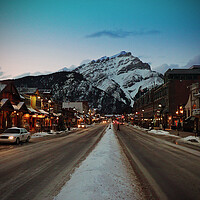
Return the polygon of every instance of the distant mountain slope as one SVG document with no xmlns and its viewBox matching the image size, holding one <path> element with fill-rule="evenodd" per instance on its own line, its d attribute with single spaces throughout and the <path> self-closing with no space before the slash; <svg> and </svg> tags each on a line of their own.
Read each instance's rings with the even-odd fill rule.
<svg viewBox="0 0 200 200">
<path fill-rule="evenodd" d="M 56 72 L 58 73 L 48 74 L 50 75 L 32 76 L 25 77 L 18 79 L 14 80 L 16 86 L 21 87 L 26 86 L 24 87 L 47 88 L 51 88 L 53 91 L 53 96 L 55 100 L 64 101 L 80 101 L 84 100 L 89 102 L 90 108 L 96 108 L 102 113 L 118 113 L 129 112 L 131 111 L 131 107 L 111 96 L 104 91 L 95 87 L 87 80 L 82 75 L 75 72 Z"/>
<path fill-rule="evenodd" d="M 129 105 L 133 104 L 133 100 L 138 91 L 139 87 L 141 89 L 152 87 L 154 85 L 159 85 L 163 83 L 162 75 L 156 72 L 151 70 L 149 63 L 143 63 L 139 58 L 135 57 L 129 52 L 122 51 L 122 52 L 113 56 L 109 57 L 105 56 L 97 60 L 93 60 L 87 64 L 84 64 L 73 70 L 80 73 L 91 82 L 93 86 L 97 87 L 103 90 L 109 94 Z"/>
</svg>

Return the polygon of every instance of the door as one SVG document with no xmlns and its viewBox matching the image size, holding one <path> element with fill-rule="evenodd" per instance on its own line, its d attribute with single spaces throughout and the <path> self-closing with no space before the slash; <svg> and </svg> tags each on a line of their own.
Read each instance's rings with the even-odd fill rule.
<svg viewBox="0 0 200 200">
<path fill-rule="evenodd" d="M 25 141 L 26 140 L 25 133 L 24 129 L 20 129 L 21 141 Z"/>
</svg>

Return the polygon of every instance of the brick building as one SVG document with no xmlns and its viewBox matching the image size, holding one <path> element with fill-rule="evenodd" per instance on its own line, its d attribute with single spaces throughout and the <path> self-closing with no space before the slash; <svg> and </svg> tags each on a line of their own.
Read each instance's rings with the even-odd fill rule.
<svg viewBox="0 0 200 200">
<path fill-rule="evenodd" d="M 200 66 L 193 66 L 188 69 L 175 69 L 166 71 L 164 75 L 164 82 L 161 86 L 157 86 L 149 90 L 144 94 L 139 97 L 135 102 L 133 107 L 134 112 L 137 112 L 136 117 L 139 122 L 143 124 L 147 124 L 154 122 L 155 127 L 161 124 L 166 126 L 170 128 L 177 127 L 179 122 L 182 123 L 185 117 L 184 107 L 187 103 L 190 92 L 190 86 L 193 83 L 200 83 Z"/>
</svg>

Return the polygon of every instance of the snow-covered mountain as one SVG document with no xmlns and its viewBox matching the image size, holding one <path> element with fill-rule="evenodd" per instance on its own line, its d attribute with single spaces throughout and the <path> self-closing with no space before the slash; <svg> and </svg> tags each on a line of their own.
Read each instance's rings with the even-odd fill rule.
<svg viewBox="0 0 200 200">
<path fill-rule="evenodd" d="M 82 75 L 75 72 L 66 72 L 58 72 L 51 74 L 47 75 L 35 76 L 29 76 L 14 80 L 14 82 L 17 87 L 38 88 L 48 89 L 52 89 L 53 96 L 54 100 L 61 101 L 59 102 L 68 101 L 88 101 L 90 108 L 97 108 L 100 113 L 122 113 L 131 111 L 131 107 L 124 103 L 111 96 L 104 91 L 95 87 L 87 80 Z"/>
<path fill-rule="evenodd" d="M 77 67 L 74 65 L 69 66 L 71 67 L 64 67 L 57 71 L 60 72 L 69 72 L 75 69 Z"/>
<path fill-rule="evenodd" d="M 159 85 L 163 83 L 163 79 L 161 74 L 157 72 L 153 71 L 148 63 L 143 63 L 138 57 L 134 57 L 130 52 L 121 51 L 123 52 L 110 57 L 105 56 L 101 58 L 82 65 L 73 70 L 82 74 L 86 79 L 90 81 L 92 85 L 100 89 L 113 96 L 119 100 L 129 105 L 132 105 L 134 101 L 133 100 L 139 89 L 149 88 L 155 85 Z"/>
</svg>

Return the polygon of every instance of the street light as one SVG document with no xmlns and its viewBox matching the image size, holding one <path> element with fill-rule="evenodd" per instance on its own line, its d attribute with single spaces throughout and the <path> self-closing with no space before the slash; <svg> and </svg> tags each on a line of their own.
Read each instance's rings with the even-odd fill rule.
<svg viewBox="0 0 200 200">
<path fill-rule="evenodd" d="M 50 108 L 51 100 L 49 98 L 48 102 L 49 110 L 49 133 L 50 131 Z"/>
</svg>

